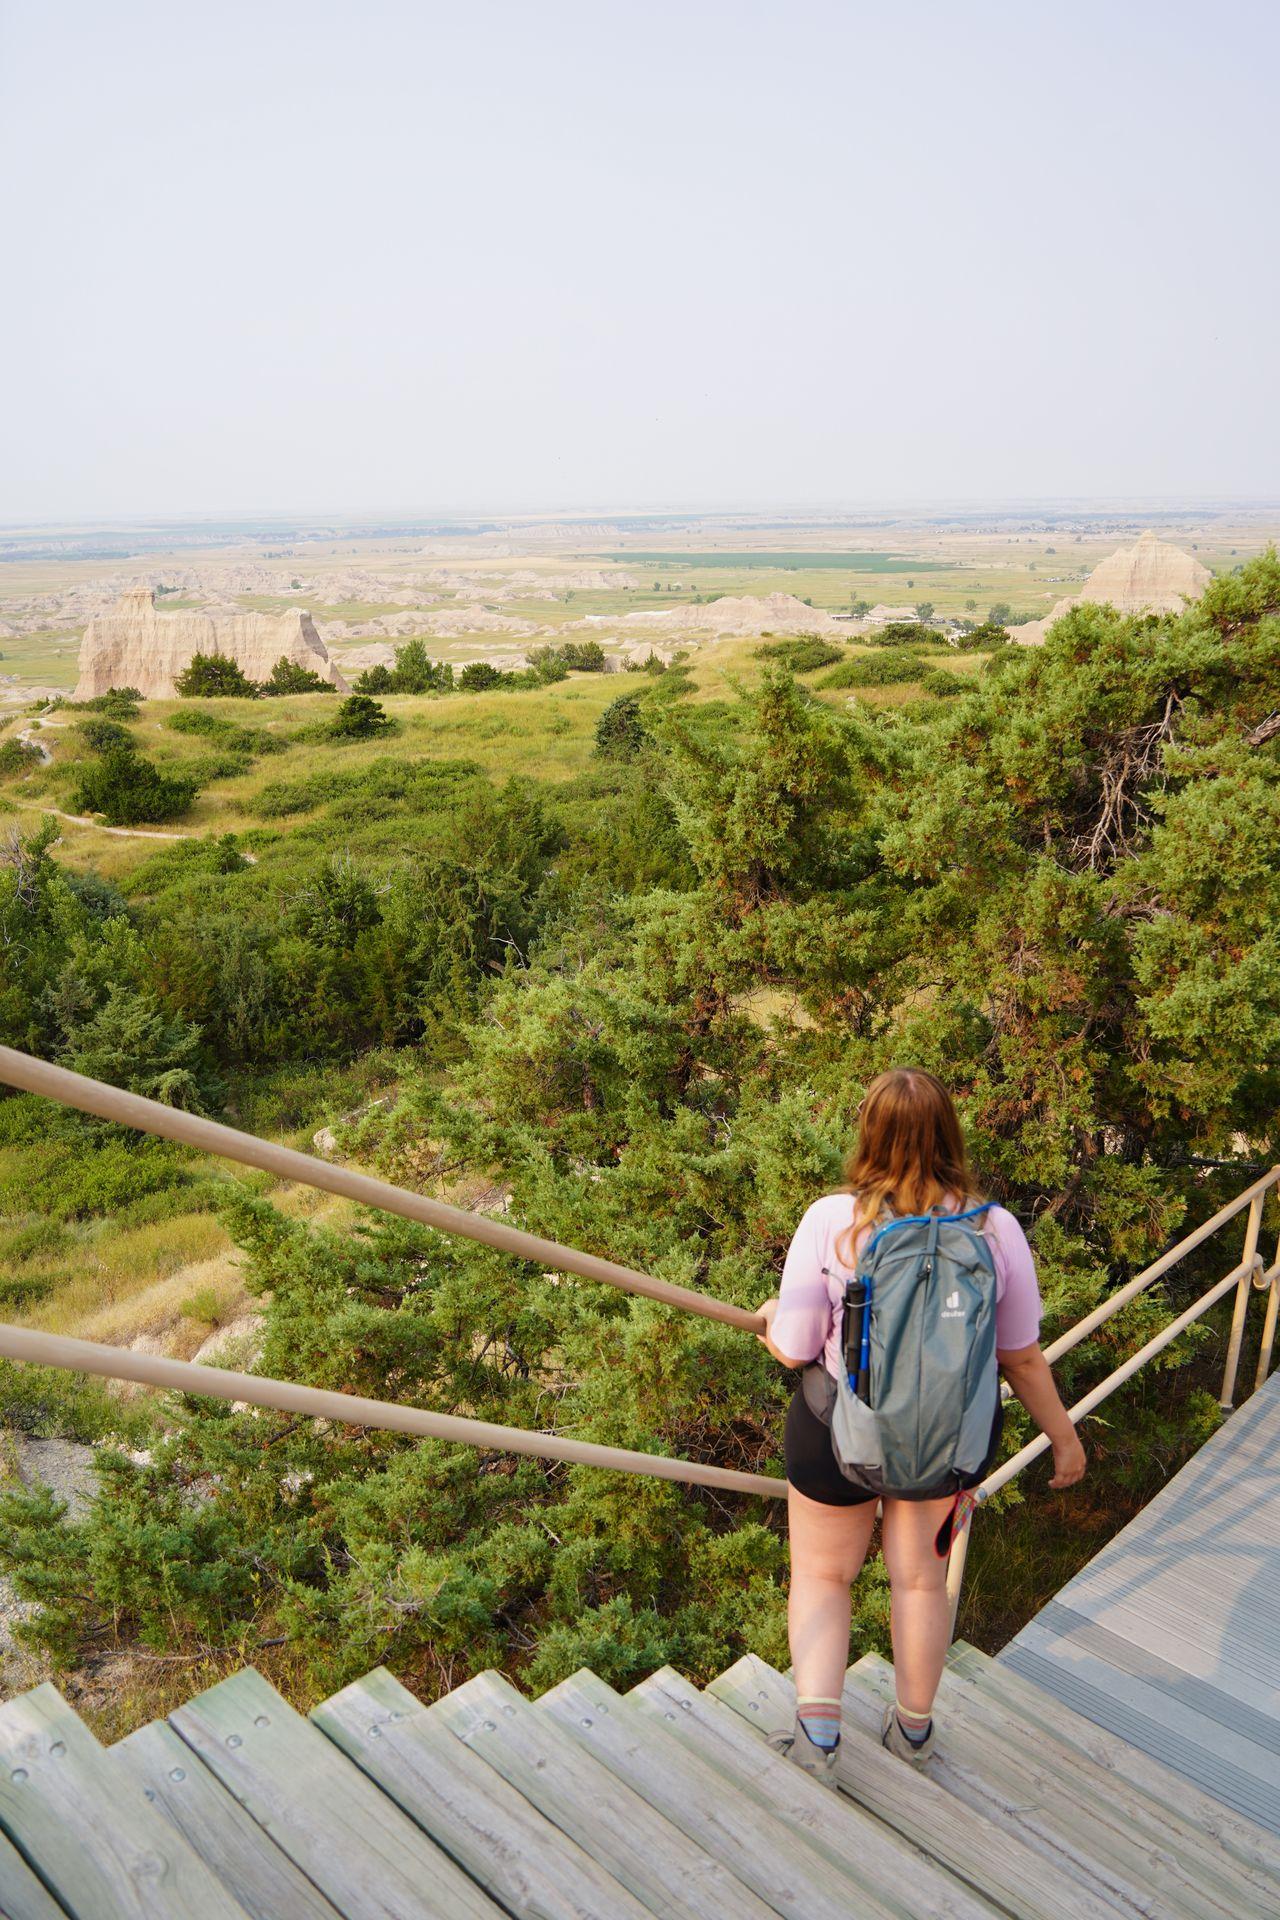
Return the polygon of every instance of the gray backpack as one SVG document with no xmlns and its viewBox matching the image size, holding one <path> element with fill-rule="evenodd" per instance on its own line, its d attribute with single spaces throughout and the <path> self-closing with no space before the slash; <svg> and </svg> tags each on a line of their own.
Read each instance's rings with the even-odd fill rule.
<svg viewBox="0 0 1280 1920">
<path fill-rule="evenodd" d="M 890 1217 L 878 1227 L 859 1256 L 856 1278 L 846 1284 L 841 1370 L 837 1381 L 820 1364 L 805 1370 L 805 1400 L 830 1429 L 835 1458 L 845 1479 L 871 1493 L 924 1498 L 951 1494 L 982 1467 L 990 1445 L 999 1401 L 995 1324 L 996 1284 L 993 1256 L 979 1225 L 989 1206 L 979 1206 L 958 1214 Z"/>
</svg>

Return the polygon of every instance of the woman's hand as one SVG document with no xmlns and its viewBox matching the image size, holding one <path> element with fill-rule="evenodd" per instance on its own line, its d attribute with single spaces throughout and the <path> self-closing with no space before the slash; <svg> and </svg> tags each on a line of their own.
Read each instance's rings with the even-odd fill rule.
<svg viewBox="0 0 1280 1920">
<path fill-rule="evenodd" d="M 1072 1428 L 1069 1437 L 1065 1435 L 1053 1442 L 1054 1473 L 1049 1483 L 1051 1489 L 1065 1489 L 1078 1483 L 1085 1475 L 1087 1455 L 1076 1431 Z"/>
<path fill-rule="evenodd" d="M 765 1301 L 758 1310 L 764 1322 L 764 1330 L 756 1335 L 761 1344 L 771 1349 L 771 1335 L 773 1322 L 779 1306 L 779 1299 L 775 1296 Z"/>
<path fill-rule="evenodd" d="M 1059 1395 L 1050 1369 L 1037 1343 L 1025 1348 L 998 1354 L 999 1363 L 1012 1390 L 1052 1444 L 1055 1472 L 1049 1484 L 1056 1491 L 1078 1484 L 1086 1471 L 1086 1454 L 1075 1428 Z"/>
</svg>

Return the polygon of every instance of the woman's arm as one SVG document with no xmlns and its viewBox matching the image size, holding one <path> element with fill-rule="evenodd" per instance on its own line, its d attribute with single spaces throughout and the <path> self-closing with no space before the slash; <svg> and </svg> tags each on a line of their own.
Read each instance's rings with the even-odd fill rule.
<svg viewBox="0 0 1280 1920">
<path fill-rule="evenodd" d="M 775 1359 L 787 1368 L 800 1368 L 810 1363 L 806 1361 L 795 1359 L 784 1353 L 772 1341 L 772 1326 L 780 1304 L 778 1297 L 773 1297 L 761 1304 L 759 1311 L 765 1321 L 765 1332 L 756 1336 Z"/>
<path fill-rule="evenodd" d="M 1086 1453 L 1059 1394 L 1050 1369 L 1038 1344 L 998 1353 L 999 1364 L 1012 1390 L 1052 1445 L 1055 1471 L 1049 1485 L 1056 1490 L 1076 1484 L 1083 1477 L 1086 1467 Z"/>
</svg>

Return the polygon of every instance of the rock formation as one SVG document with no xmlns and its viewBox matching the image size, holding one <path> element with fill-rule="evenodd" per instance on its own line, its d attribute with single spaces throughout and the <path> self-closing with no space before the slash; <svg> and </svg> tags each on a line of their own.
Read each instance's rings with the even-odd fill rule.
<svg viewBox="0 0 1280 1920">
<path fill-rule="evenodd" d="M 1085 580 L 1079 593 L 1059 600 L 1044 619 L 1026 623 L 1014 630 L 1014 638 L 1025 643 L 1039 643 L 1052 624 L 1071 608 L 1084 602 L 1109 603 L 1123 613 L 1180 612 L 1187 601 L 1199 598 L 1212 578 L 1211 572 L 1186 552 L 1160 539 L 1154 531 L 1145 531 L 1133 547 L 1119 550 L 1098 564 Z"/>
<path fill-rule="evenodd" d="M 700 634 L 715 636 L 732 635 L 817 633 L 847 638 L 857 630 L 850 622 L 810 606 L 795 596 L 777 592 L 759 596 L 724 596 L 701 605 L 682 603 L 672 607 L 620 615 L 591 615 L 558 631 L 561 637 L 583 635 L 592 631 L 611 630 L 620 638 L 629 641 L 650 632 Z"/>
<path fill-rule="evenodd" d="M 281 656 L 312 671 L 344 693 L 350 689 L 329 656 L 309 613 L 299 609 L 276 615 L 257 613 L 158 612 L 150 587 L 127 591 L 111 611 L 94 616 L 86 627 L 79 655 L 79 675 L 73 699 L 87 699 L 117 687 L 134 687 L 147 697 L 172 697 L 176 679 L 197 653 L 232 658 L 250 680 L 265 681 Z"/>
</svg>

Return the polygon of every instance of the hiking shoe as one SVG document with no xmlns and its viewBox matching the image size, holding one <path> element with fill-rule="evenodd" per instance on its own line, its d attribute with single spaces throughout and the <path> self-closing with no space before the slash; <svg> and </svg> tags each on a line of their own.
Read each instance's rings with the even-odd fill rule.
<svg viewBox="0 0 1280 1920">
<path fill-rule="evenodd" d="M 829 1751 L 820 1746 L 811 1739 L 798 1714 L 791 1732 L 781 1730 L 767 1735 L 767 1745 L 774 1751 L 789 1758 L 810 1776 L 833 1791 L 837 1790 L 836 1770 L 839 1746 Z"/>
<path fill-rule="evenodd" d="M 936 1738 L 934 1725 L 931 1721 L 924 1739 L 917 1743 L 909 1739 L 902 1728 L 894 1704 L 885 1707 L 882 1725 L 882 1745 L 891 1753 L 912 1765 L 918 1767 L 928 1760 L 935 1750 Z"/>
</svg>

